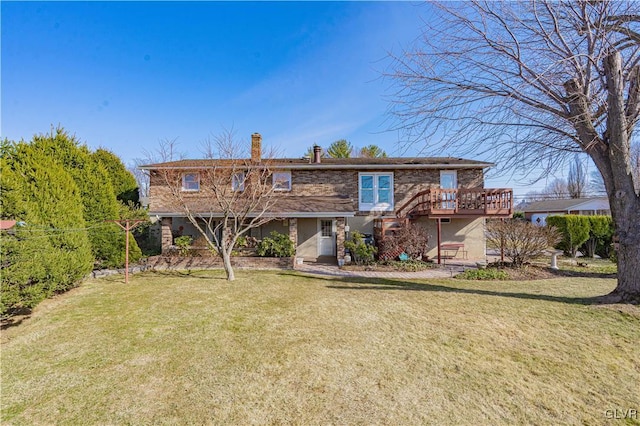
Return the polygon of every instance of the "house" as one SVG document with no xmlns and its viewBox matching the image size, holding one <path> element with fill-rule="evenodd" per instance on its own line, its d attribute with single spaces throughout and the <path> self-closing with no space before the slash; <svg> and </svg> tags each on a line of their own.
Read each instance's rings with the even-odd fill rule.
<svg viewBox="0 0 640 426">
<path fill-rule="evenodd" d="M 532 202 L 527 205 L 522 209 L 525 215 L 526 220 L 530 221 L 535 224 L 542 226 L 546 225 L 546 217 L 553 215 L 563 215 L 567 214 L 584 215 L 611 215 L 608 199 L 604 197 L 588 198 L 564 199 L 548 200 Z"/>
<path fill-rule="evenodd" d="M 429 256 L 435 258 L 443 246 L 462 248 L 460 255 L 485 259 L 484 219 L 492 217 L 510 217 L 513 212 L 512 189 L 484 189 L 484 172 L 492 163 L 456 158 L 321 158 L 319 146 L 312 158 L 289 158 L 271 159 L 272 182 L 278 190 L 275 205 L 269 213 L 275 220 L 251 231 L 251 236 L 260 239 L 274 230 L 288 235 L 296 244 L 296 256 L 312 261 L 328 256 L 339 261 L 345 257 L 344 242 L 353 230 L 383 238 L 400 224 L 409 221 L 425 226 L 429 231 Z M 158 176 L 158 171 L 169 169 L 182 175 L 182 193 L 186 196 L 200 192 L 200 176 L 209 169 L 224 166 L 226 160 L 181 160 L 142 166 L 150 174 L 149 203 L 149 215 L 160 219 L 163 251 L 170 249 L 175 234 L 198 235 L 183 212 L 173 206 L 168 188 Z M 262 163 L 262 137 L 255 132 L 252 137 L 250 164 Z M 197 211 L 200 207 L 194 202 L 191 211 Z M 233 180 L 230 184 L 235 188 L 241 182 Z"/>
</svg>

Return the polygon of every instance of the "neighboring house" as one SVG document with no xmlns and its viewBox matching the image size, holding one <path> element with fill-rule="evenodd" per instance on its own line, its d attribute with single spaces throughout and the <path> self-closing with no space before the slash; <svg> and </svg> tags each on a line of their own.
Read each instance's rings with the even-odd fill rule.
<svg viewBox="0 0 640 426">
<path fill-rule="evenodd" d="M 488 217 L 510 217 L 513 212 L 512 189 L 484 189 L 484 172 L 492 163 L 454 158 L 322 158 L 318 149 L 313 158 L 291 159 L 269 159 L 274 183 L 278 187 L 277 201 L 271 214 L 275 219 L 261 228 L 253 229 L 251 235 L 259 239 L 274 231 L 288 233 L 296 245 L 296 256 L 313 261 L 323 256 L 344 259 L 344 241 L 353 230 L 373 235 L 377 226 L 377 237 L 382 238 L 396 223 L 410 220 L 428 228 L 430 236 L 428 256 L 438 256 L 438 242 L 463 246 L 465 254 L 470 258 L 485 258 L 484 220 Z M 180 160 L 170 162 L 141 166 L 150 173 L 149 215 L 161 219 L 163 252 L 169 249 L 176 234 L 198 235 L 183 213 L 173 208 L 168 190 L 157 176 L 160 169 L 171 169 L 182 173 L 183 192 L 199 192 L 199 174 L 224 162 L 220 160 Z M 261 162 L 261 136 L 255 133 L 252 137 L 252 163 Z"/>
<path fill-rule="evenodd" d="M 604 197 L 599 198 L 587 198 L 565 199 L 539 201 L 530 203 L 522 209 L 527 220 L 535 224 L 542 226 L 546 225 L 546 217 L 553 215 L 563 215 L 567 214 L 586 215 L 611 215 L 608 199 Z"/>
</svg>

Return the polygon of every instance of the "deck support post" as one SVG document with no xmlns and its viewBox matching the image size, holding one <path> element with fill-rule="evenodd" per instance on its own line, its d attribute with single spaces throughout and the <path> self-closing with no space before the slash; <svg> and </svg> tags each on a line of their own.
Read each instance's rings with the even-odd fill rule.
<svg viewBox="0 0 640 426">
<path fill-rule="evenodd" d="M 436 219 L 437 225 L 437 254 L 438 264 L 441 264 L 441 220 L 442 219 L 438 218 Z"/>
</svg>

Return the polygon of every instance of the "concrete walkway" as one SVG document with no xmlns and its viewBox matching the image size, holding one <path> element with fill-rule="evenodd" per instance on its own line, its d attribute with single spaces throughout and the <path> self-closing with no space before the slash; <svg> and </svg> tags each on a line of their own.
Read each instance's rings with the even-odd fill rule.
<svg viewBox="0 0 640 426">
<path fill-rule="evenodd" d="M 296 265 L 295 270 L 299 272 L 327 276 L 346 277 L 387 278 L 415 279 L 436 278 L 449 278 L 468 269 L 476 269 L 475 261 L 458 261 L 454 262 L 449 262 L 445 265 L 435 266 L 432 268 L 416 272 L 403 272 L 395 271 L 391 272 L 371 271 L 357 271 L 341 269 L 336 265 L 324 263 L 305 263 L 301 265 Z"/>
</svg>

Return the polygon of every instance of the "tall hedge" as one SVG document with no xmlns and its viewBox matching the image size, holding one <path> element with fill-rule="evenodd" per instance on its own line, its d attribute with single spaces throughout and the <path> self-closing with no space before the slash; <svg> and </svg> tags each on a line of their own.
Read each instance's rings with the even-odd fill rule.
<svg viewBox="0 0 640 426">
<path fill-rule="evenodd" d="M 562 216 L 549 216 L 546 221 L 548 226 L 552 226 L 558 229 L 562 235 L 562 240 L 556 247 L 564 251 L 568 255 L 575 257 L 579 248 L 589 239 L 590 223 L 587 216 L 577 215 L 564 215 Z"/>
<path fill-rule="evenodd" d="M 119 218 L 120 205 L 116 197 L 109 174 L 102 164 L 99 156 L 93 156 L 86 145 L 81 145 L 75 137 L 71 136 L 63 129 L 58 128 L 55 133 L 34 136 L 32 144 L 35 149 L 50 157 L 53 161 L 65 168 L 74 180 L 80 191 L 85 221 L 88 227 L 89 238 L 94 256 L 98 267 L 121 267 L 124 263 L 125 234 L 115 223 L 107 222 Z M 140 257 L 140 251 L 134 239 L 130 239 L 131 254 L 130 261 L 137 261 Z"/>
<path fill-rule="evenodd" d="M 583 246 L 582 249 L 586 256 L 593 257 L 597 255 L 603 258 L 609 258 L 611 253 L 614 231 L 614 225 L 611 216 L 597 215 L 587 217 L 590 225 L 589 237 Z"/>
<path fill-rule="evenodd" d="M 74 180 L 61 165 L 41 151 L 26 143 L 9 144 L 5 141 L 2 148 L 2 156 L 0 160 L 0 210 L 3 218 L 16 220 L 25 224 L 0 235 L 1 262 L 0 315 L 4 316 L 24 308 L 31 308 L 43 299 L 55 293 L 69 289 L 91 270 L 93 263 L 91 248 L 86 231 L 80 192 Z"/>
</svg>

